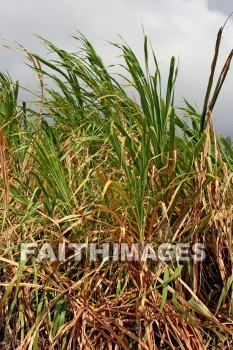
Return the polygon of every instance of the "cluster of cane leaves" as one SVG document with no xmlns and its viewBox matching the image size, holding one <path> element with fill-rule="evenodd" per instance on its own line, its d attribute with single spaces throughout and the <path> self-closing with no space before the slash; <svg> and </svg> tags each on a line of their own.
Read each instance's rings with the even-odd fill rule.
<svg viewBox="0 0 233 350">
<path fill-rule="evenodd" d="M 118 349 L 196 349 L 229 348 L 232 344 L 232 284 L 232 169 L 233 165 L 232 148 L 225 138 L 218 138 L 212 128 L 211 113 L 231 62 L 222 70 L 210 104 L 209 100 L 221 37 L 222 30 L 218 36 L 214 60 L 202 116 L 187 102 L 181 117 L 174 105 L 174 93 L 177 70 L 175 59 L 171 59 L 164 97 L 162 97 L 162 82 L 158 63 L 146 36 L 144 40 L 144 67 L 126 43 L 113 44 L 121 53 L 123 63 L 117 67 L 106 67 L 88 40 L 81 35 L 73 37 L 81 46 L 77 53 L 69 53 L 56 47 L 49 41 L 43 40 L 50 52 L 57 56 L 57 60 L 49 61 L 35 54 L 28 53 L 32 68 L 37 70 L 42 91 L 37 104 L 20 103 L 18 97 L 18 83 L 13 83 L 9 77 L 1 73 L 0 108 L 1 131 L 0 140 L 2 178 L 1 183 L 1 254 L 0 263 L 1 275 L 0 288 L 2 299 L 0 303 L 2 344 L 7 349 L 74 349 Z M 76 262 L 72 251 L 64 262 L 38 262 L 32 257 L 25 264 L 19 261 L 19 242 L 48 242 L 53 244 L 76 242 L 91 243 L 147 243 L 160 244 L 168 241 L 174 245 L 179 242 L 205 243 L 208 257 L 202 262 L 173 263 L 133 261 L 121 262 L 103 261 L 93 264 L 84 256 L 81 262 Z M 48 77 L 54 83 L 44 91 L 43 76 Z M 113 68 L 122 73 L 112 75 Z M 134 93 L 135 98 L 130 98 L 129 89 Z M 40 118 L 42 112 L 48 119 Z"/>
</svg>

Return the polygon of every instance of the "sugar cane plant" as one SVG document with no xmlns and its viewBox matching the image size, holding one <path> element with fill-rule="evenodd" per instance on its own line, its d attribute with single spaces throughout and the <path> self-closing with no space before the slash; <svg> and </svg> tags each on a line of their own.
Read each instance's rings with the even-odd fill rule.
<svg viewBox="0 0 233 350">
<path fill-rule="evenodd" d="M 18 96 L 19 84 L 4 73 L 0 73 L 0 161 L 1 167 L 0 194 L 1 198 L 0 315 L 0 339 L 1 349 L 199 349 L 228 349 L 232 348 L 233 322 L 232 228 L 233 178 L 233 150 L 226 138 L 217 136 L 212 126 L 212 111 L 230 66 L 231 52 L 211 94 L 222 31 L 222 27 L 218 35 L 203 112 L 199 113 L 185 100 L 185 109 L 174 106 L 174 98 L 177 69 L 175 58 L 171 58 L 167 83 L 162 79 L 156 57 L 145 35 L 144 40 L 144 63 L 140 62 L 126 43 L 109 43 L 120 51 L 122 62 L 118 67 L 106 67 L 89 41 L 81 34 L 73 35 L 80 48 L 76 53 L 66 52 L 43 38 L 44 45 L 58 58 L 50 61 L 26 51 L 32 69 L 38 73 L 40 91 L 31 92 L 35 102 L 21 101 Z M 54 247 L 61 243 L 126 243 L 130 246 L 136 243 L 143 247 L 149 243 L 157 246 L 168 241 L 173 248 L 177 243 L 204 244 L 206 257 L 203 261 L 192 260 L 183 262 L 176 259 L 169 261 L 134 259 L 123 261 L 108 259 L 92 263 L 85 252 L 80 260 L 74 260 L 74 250 L 69 249 L 63 261 L 40 261 L 32 254 L 26 262 L 19 258 L 21 242 L 49 243 Z"/>
</svg>

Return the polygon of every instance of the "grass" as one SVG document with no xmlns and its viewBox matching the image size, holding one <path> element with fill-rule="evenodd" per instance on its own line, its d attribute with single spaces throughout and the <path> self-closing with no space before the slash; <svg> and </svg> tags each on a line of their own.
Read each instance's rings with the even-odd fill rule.
<svg viewBox="0 0 233 350">
<path fill-rule="evenodd" d="M 1 195 L 0 318 L 1 349 L 208 349 L 232 349 L 233 321 L 232 233 L 233 165 L 233 151 L 229 141 L 215 134 L 212 123 L 212 111 L 229 68 L 232 52 L 221 72 L 215 88 L 213 83 L 223 27 L 218 35 L 203 111 L 201 115 L 186 101 L 185 108 L 177 108 L 174 104 L 175 81 L 178 73 L 175 58 L 171 58 L 165 96 L 161 95 L 162 79 L 156 58 L 145 35 L 144 42 L 144 63 L 143 67 L 126 43 L 109 43 L 118 49 L 124 61 L 120 68 L 122 73 L 118 77 L 110 72 L 87 39 L 80 34 L 74 37 L 81 47 L 77 53 L 67 53 L 43 38 L 45 46 L 58 58 L 52 62 L 26 51 L 31 67 L 38 73 L 40 92 L 32 92 L 38 99 L 34 105 L 18 100 L 19 84 L 2 72 L 0 76 L 0 122 Z M 154 244 L 201 243 L 205 245 L 206 259 L 200 262 L 192 260 L 188 262 L 172 261 L 103 261 L 91 262 L 84 253 L 81 261 L 74 261 L 74 251 L 69 249 L 66 261 L 40 262 L 31 256 L 26 262 L 20 261 L 20 246 L 21 242 L 51 243 L 54 248 L 60 243 L 123 243 Z M 127 94 L 129 87 L 135 93 L 136 100 Z M 45 86 L 44 77 L 54 84 Z M 50 122 L 46 122 L 45 115 L 49 116 Z"/>
</svg>

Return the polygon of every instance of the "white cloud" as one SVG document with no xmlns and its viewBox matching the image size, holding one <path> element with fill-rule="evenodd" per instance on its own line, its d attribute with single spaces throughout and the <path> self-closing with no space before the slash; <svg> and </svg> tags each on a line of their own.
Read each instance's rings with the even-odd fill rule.
<svg viewBox="0 0 233 350">
<path fill-rule="evenodd" d="M 201 110 L 213 55 L 217 31 L 227 18 L 222 12 L 209 9 L 207 0 L 146 0 L 142 1 L 136 0 L 121 0 L 117 1 L 109 0 L 90 1 L 78 0 L 69 0 L 65 1 L 59 0 L 42 1 L 28 0 L 12 0 L 1 4 L 1 12 L 0 35 L 9 37 L 24 44 L 29 49 L 40 53 L 44 52 L 39 40 L 32 35 L 36 34 L 45 37 L 67 50 L 75 50 L 75 43 L 65 35 L 74 33 L 75 29 L 79 30 L 92 41 L 101 55 L 105 58 L 108 63 L 113 62 L 115 53 L 111 47 L 106 46 L 105 40 L 119 41 L 117 34 L 121 34 L 141 58 L 143 53 L 142 36 L 142 22 L 160 62 L 162 73 L 167 71 L 170 58 L 174 54 L 179 60 L 179 74 L 177 84 L 177 101 L 185 97 L 191 102 L 196 101 L 200 110 Z M 227 135 L 233 135 L 232 111 L 233 107 L 232 93 L 233 89 L 232 77 L 233 73 L 232 68 L 217 104 L 215 114 L 215 125 L 217 130 Z M 8 69 L 13 75 L 28 83 L 32 80 L 30 71 L 26 70 L 23 64 L 19 62 L 19 57 L 0 47 L 0 53 L 2 58 L 0 69 Z M 220 70 L 233 45 L 233 23 L 230 19 L 224 32 L 218 68 Z"/>
</svg>

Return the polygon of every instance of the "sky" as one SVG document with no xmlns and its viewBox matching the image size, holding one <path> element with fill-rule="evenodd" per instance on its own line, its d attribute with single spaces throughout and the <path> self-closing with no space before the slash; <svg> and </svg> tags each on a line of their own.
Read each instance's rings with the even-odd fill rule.
<svg viewBox="0 0 233 350">
<path fill-rule="evenodd" d="M 106 64 L 117 63 L 116 52 L 106 41 L 120 42 L 119 35 L 129 44 L 142 62 L 143 52 L 143 34 L 142 25 L 153 46 L 164 80 L 166 81 L 171 56 L 175 56 L 179 67 L 179 72 L 176 87 L 176 105 L 183 107 L 183 97 L 201 112 L 210 71 L 210 67 L 213 56 L 217 32 L 233 9 L 233 0 L 227 0 L 106 0 L 39 0 L 0 0 L 1 10 L 0 35 L 0 70 L 9 72 L 13 79 L 19 80 L 20 84 L 29 88 L 34 88 L 37 82 L 35 77 L 25 63 L 26 61 L 24 57 L 4 47 L 3 45 L 16 46 L 16 42 L 20 43 L 30 51 L 35 52 L 47 58 L 47 52 L 37 35 L 45 38 L 61 48 L 72 52 L 77 49 L 77 43 L 69 37 L 78 30 L 89 39 Z M 217 132 L 233 138 L 233 61 L 213 113 L 214 126 Z M 223 35 L 217 69 L 219 75 L 229 53 L 233 48 L 233 16 L 227 23 Z"/>
</svg>

